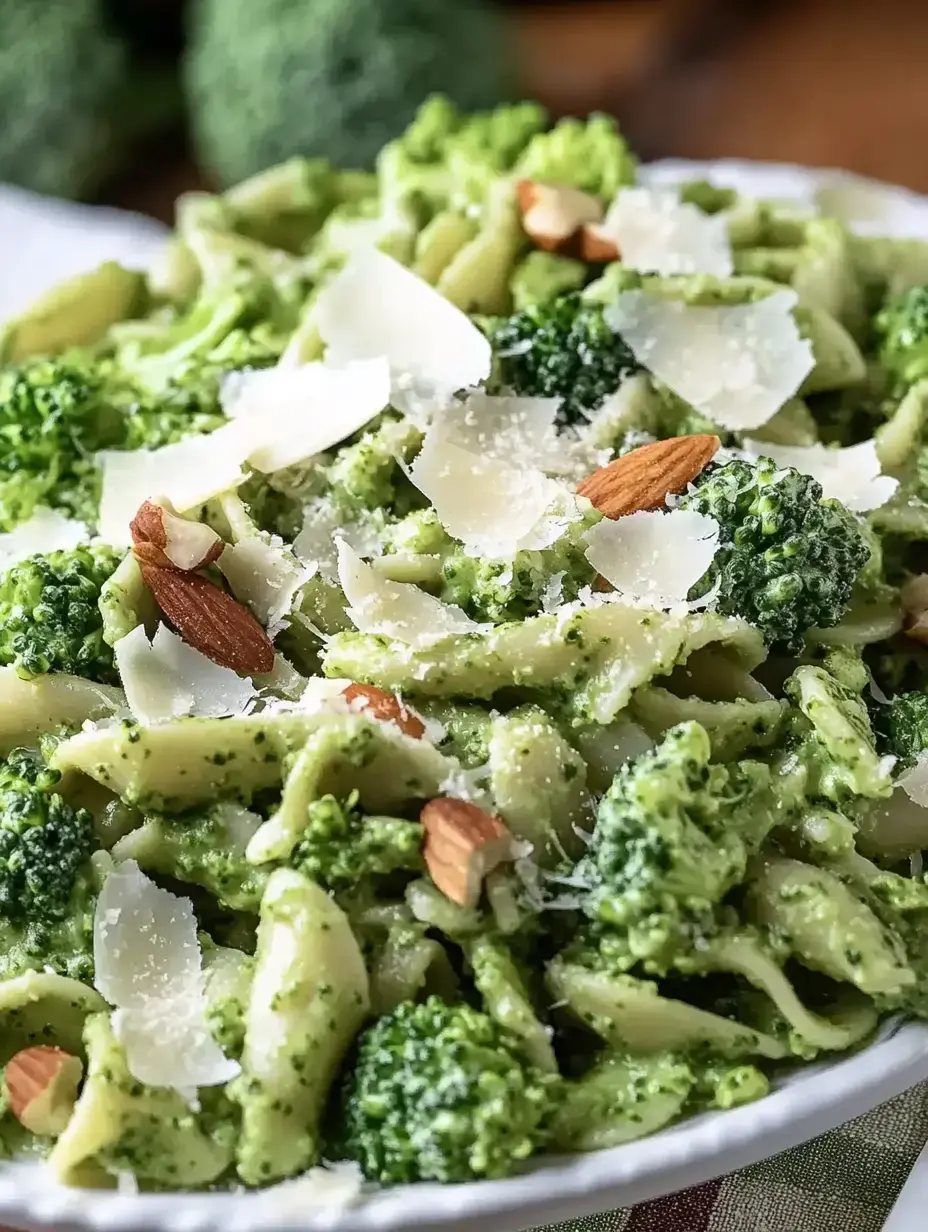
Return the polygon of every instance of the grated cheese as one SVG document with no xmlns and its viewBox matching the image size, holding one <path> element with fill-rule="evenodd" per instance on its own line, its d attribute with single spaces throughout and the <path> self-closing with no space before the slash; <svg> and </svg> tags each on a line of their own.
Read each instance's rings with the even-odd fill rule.
<svg viewBox="0 0 928 1232">
<path fill-rule="evenodd" d="M 677 193 L 666 188 L 628 187 L 620 190 L 597 232 L 614 240 L 620 252 L 623 265 L 632 270 L 666 276 L 703 273 L 725 279 L 732 275 L 734 268 L 726 220 L 722 214 L 707 215 L 694 205 L 681 202 Z"/>
<path fill-rule="evenodd" d="M 795 292 L 784 288 L 757 302 L 738 306 L 692 306 L 639 291 L 624 292 L 604 313 L 610 326 L 621 334 L 638 361 L 678 395 L 716 424 L 736 431 L 764 425 L 789 398 L 794 396 L 814 366 L 811 343 L 801 338 L 791 311 L 798 301 Z"/>
<path fill-rule="evenodd" d="M 640 511 L 614 520 L 604 519 L 592 527 L 585 536 L 587 547 L 586 556 L 592 566 L 620 593 L 665 608 L 686 601 L 689 591 L 707 572 L 718 549 L 719 527 L 715 519 L 694 511 L 677 509 L 665 513 Z"/>
<path fill-rule="evenodd" d="M 831 448 L 818 444 L 807 446 L 784 446 L 748 439 L 743 442 L 744 452 L 753 459 L 765 456 L 771 458 L 780 465 L 792 467 L 814 478 L 821 484 L 824 497 L 837 499 L 849 509 L 859 513 L 882 507 L 898 489 L 898 480 L 883 475 L 875 443 L 872 439 L 846 448 Z"/>
</svg>

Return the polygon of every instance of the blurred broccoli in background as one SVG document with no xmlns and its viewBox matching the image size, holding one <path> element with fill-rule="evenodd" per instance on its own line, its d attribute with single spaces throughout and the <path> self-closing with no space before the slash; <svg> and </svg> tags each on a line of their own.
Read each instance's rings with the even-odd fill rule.
<svg viewBox="0 0 928 1232">
<path fill-rule="evenodd" d="M 887 370 L 906 386 L 928 375 L 928 285 L 918 285 L 889 300 L 875 319 L 875 327 L 879 348 L 879 358 Z"/>
<path fill-rule="evenodd" d="M 440 89 L 464 109 L 493 105 L 505 97 L 512 60 L 502 20 L 484 0 L 391 0 L 265 0 L 200 0 L 191 15 L 190 36 L 184 72 L 195 142 L 205 167 L 228 185 L 299 152 L 330 157 L 344 166 L 370 166 L 381 147 L 408 125 L 424 97 Z"/>
</svg>

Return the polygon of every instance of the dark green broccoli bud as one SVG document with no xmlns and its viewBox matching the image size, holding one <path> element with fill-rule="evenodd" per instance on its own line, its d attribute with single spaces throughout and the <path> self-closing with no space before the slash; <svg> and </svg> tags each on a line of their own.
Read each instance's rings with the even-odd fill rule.
<svg viewBox="0 0 928 1232">
<path fill-rule="evenodd" d="M 713 517 L 720 524 L 720 547 L 707 580 L 718 582 L 717 609 L 724 614 L 740 616 L 760 629 L 769 645 L 781 651 L 800 651 L 806 630 L 836 626 L 847 609 L 853 587 L 871 553 L 856 517 L 835 499 L 822 499 L 822 488 L 813 478 L 763 457 L 755 464 L 740 460 L 708 468 L 678 505 Z"/>
<path fill-rule="evenodd" d="M 911 288 L 888 301 L 875 319 L 874 326 L 878 341 L 878 355 L 882 366 L 901 382 L 911 384 L 928 374 L 928 285 L 920 285 Z"/>
<path fill-rule="evenodd" d="M 705 729 L 693 722 L 671 728 L 658 747 L 622 767 L 600 804 L 589 849 L 567 880 L 570 886 L 581 891 L 581 905 L 587 916 L 611 926 L 636 930 L 647 950 L 656 952 L 680 932 L 682 918 L 708 909 L 744 878 L 748 858 L 774 823 L 777 807 L 771 791 L 769 767 L 747 760 L 729 765 L 710 765 L 711 744 Z"/>
<path fill-rule="evenodd" d="M 124 553 L 104 546 L 81 546 L 73 549 L 29 557 L 0 575 L 0 663 L 13 666 L 24 679 L 56 670 L 107 684 L 118 684 L 111 647 L 103 641 L 103 620 L 98 604 L 102 587 L 121 562 Z"/>
<path fill-rule="evenodd" d="M 368 1028 L 359 1038 L 355 1062 L 344 1083 L 340 1108 L 346 1154 L 359 1163 L 366 1178 L 388 1185 L 426 1180 L 453 1182 L 509 1176 L 543 1144 L 557 1079 L 527 1064 L 515 1038 L 484 1014 L 464 1004 L 451 1006 L 434 996 L 421 1004 L 406 1002 Z"/>
<path fill-rule="evenodd" d="M 2 100 L 3 128 L 0 137 L 0 178 L 44 193 L 77 198 L 92 192 L 111 168 L 111 139 L 113 134 L 114 96 L 128 72 L 124 44 L 107 29 L 100 0 L 45 0 L 40 9 L 21 0 L 1 0 L 0 9 L 3 61 Z"/>
<path fill-rule="evenodd" d="M 421 866 L 422 828 L 419 822 L 384 816 L 365 816 L 358 810 L 357 793 L 352 793 L 344 804 L 329 794 L 309 804 L 307 825 L 290 858 L 293 867 L 328 889 L 348 889 L 363 879 L 389 874 L 400 870 L 417 871 Z"/>
<path fill-rule="evenodd" d="M 194 435 L 200 435 L 213 431 L 226 421 L 218 406 L 204 401 L 195 394 L 179 388 L 166 391 L 165 397 L 157 399 L 145 398 L 131 404 L 127 411 L 125 449 L 157 449 Z"/>
<path fill-rule="evenodd" d="M 344 166 L 369 166 L 382 146 L 408 125 L 424 97 L 440 89 L 466 110 L 494 104 L 506 95 L 511 69 L 504 27 L 489 5 L 479 0 L 447 5 L 428 0 L 396 0 L 388 6 L 377 0 L 357 0 L 349 6 L 337 0 L 275 0 L 258 6 L 247 0 L 201 0 L 195 11 L 185 69 L 194 133 L 202 160 L 228 185 L 295 154 L 323 155 Z"/>
<path fill-rule="evenodd" d="M 53 790 L 62 776 L 47 767 L 36 752 L 16 748 L 0 766 L 0 938 L 2 945 L 0 972 L 5 978 L 22 970 L 48 967 L 84 979 L 92 970 L 92 937 L 94 885 L 89 859 L 96 846 L 90 812 L 73 808 Z"/>
<path fill-rule="evenodd" d="M 602 305 L 586 302 L 575 292 L 545 303 L 533 305 L 508 317 L 491 321 L 486 329 L 497 358 L 500 383 L 520 395 L 562 398 L 557 421 L 563 425 L 582 422 L 640 366 L 620 336 L 605 323 Z"/>
<path fill-rule="evenodd" d="M 885 750 L 900 759 L 896 770 L 911 766 L 928 747 L 928 692 L 909 692 L 896 695 L 888 706 L 881 706 L 877 715 L 882 730 L 886 733 Z"/>
<path fill-rule="evenodd" d="M 37 359 L 6 369 L 0 376 L 0 527 L 5 532 L 31 516 L 38 504 L 49 504 L 74 511 L 79 503 L 81 490 L 95 483 L 94 451 L 118 440 L 121 428 L 118 415 L 107 410 L 98 379 L 90 369 L 55 360 Z"/>
</svg>

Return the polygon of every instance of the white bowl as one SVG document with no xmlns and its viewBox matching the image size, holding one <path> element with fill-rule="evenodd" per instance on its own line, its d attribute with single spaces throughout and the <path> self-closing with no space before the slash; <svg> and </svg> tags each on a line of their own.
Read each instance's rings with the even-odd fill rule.
<svg viewBox="0 0 928 1232">
<path fill-rule="evenodd" d="M 584 1155 L 538 1160 L 523 1175 L 504 1181 L 449 1186 L 419 1185 L 371 1193 L 349 1208 L 314 1206 L 312 1190 L 298 1181 L 263 1193 L 156 1195 L 69 1190 L 52 1183 L 41 1163 L 19 1162 L 0 1165 L 0 1219 L 31 1230 L 54 1226 L 57 1232 L 263 1232 L 286 1228 L 329 1229 L 333 1232 L 432 1232 L 453 1227 L 456 1231 L 509 1232 L 586 1215 L 651 1199 L 738 1169 L 793 1147 L 868 1111 L 928 1077 L 928 1025 L 889 1023 L 870 1045 L 852 1056 L 795 1068 L 776 1080 L 767 1098 L 733 1111 L 705 1113 L 625 1146 Z M 861 231 L 928 237 L 928 201 L 903 189 L 835 171 L 804 169 L 785 165 L 726 162 L 711 164 L 674 161 L 654 164 L 643 171 L 650 182 L 672 182 L 702 174 L 747 193 L 794 200 L 812 207 L 819 203 Z M 77 223 L 76 214 L 65 224 L 73 237 Z M 121 239 L 126 235 L 126 222 L 115 222 Z M 95 217 L 92 230 L 98 237 L 103 220 Z M 138 242 L 150 242 L 151 233 L 143 228 Z M 69 208 L 55 203 L 55 213 L 64 214 Z"/>
</svg>

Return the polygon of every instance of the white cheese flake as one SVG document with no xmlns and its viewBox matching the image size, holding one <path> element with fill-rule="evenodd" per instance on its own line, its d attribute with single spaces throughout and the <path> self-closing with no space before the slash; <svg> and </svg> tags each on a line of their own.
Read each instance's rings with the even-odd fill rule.
<svg viewBox="0 0 928 1232">
<path fill-rule="evenodd" d="M 846 448 L 829 448 L 820 444 L 808 446 L 782 446 L 747 438 L 743 444 L 744 452 L 753 459 L 765 456 L 771 458 L 781 466 L 794 468 L 818 481 L 822 487 L 824 497 L 836 499 L 854 512 L 866 512 L 884 505 L 895 493 L 899 485 L 896 479 L 883 475 L 875 443 L 872 439 Z"/>
<path fill-rule="evenodd" d="M 39 507 L 28 520 L 15 527 L 12 531 L 0 535 L 0 567 L 7 568 L 33 555 L 73 549 L 89 540 L 89 532 L 84 524 L 70 519 L 59 512 L 45 507 Z"/>
<path fill-rule="evenodd" d="M 252 681 L 216 664 L 161 624 L 150 643 L 143 626 L 139 626 L 115 643 L 114 656 L 129 706 L 134 716 L 143 724 L 154 724 L 185 716 L 220 717 L 243 713 L 257 693 Z"/>
<path fill-rule="evenodd" d="M 358 555 L 344 540 L 338 540 L 338 569 L 340 583 L 350 606 L 347 613 L 359 631 L 385 636 L 409 645 L 427 646 L 452 635 L 484 631 L 489 626 L 477 624 L 457 606 L 446 604 L 412 584 L 393 582 L 384 578 Z"/>
<path fill-rule="evenodd" d="M 719 526 L 714 519 L 695 511 L 678 509 L 665 513 L 640 511 L 615 520 L 604 519 L 591 528 L 585 536 L 587 547 L 586 556 L 590 563 L 620 594 L 667 608 L 686 601 L 690 589 L 708 572 L 718 548 Z"/>
<path fill-rule="evenodd" d="M 143 501 L 166 498 L 177 513 L 184 513 L 225 491 L 235 488 L 246 476 L 242 468 L 252 449 L 252 440 L 242 421 L 232 421 L 211 433 L 191 437 L 156 450 L 106 451 L 96 454 L 102 473 L 102 483 L 98 530 L 101 540 L 116 547 L 131 545 L 130 523 Z"/>
<path fill-rule="evenodd" d="M 226 547 L 219 558 L 218 567 L 226 578 L 235 597 L 251 609 L 272 640 L 284 627 L 298 591 L 315 573 L 316 567 L 303 565 L 278 536 L 273 536 L 268 540 L 256 535 L 243 539 L 235 545 Z"/>
<path fill-rule="evenodd" d="M 190 900 L 173 895 L 147 878 L 133 861 L 125 861 L 108 874 L 96 903 L 93 936 L 96 988 L 113 1009 L 113 1031 L 125 1048 L 128 1068 L 137 1080 L 153 1086 L 172 1087 L 191 1100 L 199 1087 L 222 1085 L 240 1073 L 239 1064 L 226 1058 L 207 1027 L 202 960 L 197 934 L 197 923 Z"/>
<path fill-rule="evenodd" d="M 304 511 L 303 525 L 293 544 L 293 552 L 306 565 L 315 569 L 325 581 L 338 583 L 338 562 L 337 541 L 342 539 L 361 555 L 366 557 L 380 555 L 382 548 L 380 527 L 365 519 L 349 522 L 324 497 L 308 505 Z"/>
<path fill-rule="evenodd" d="M 784 288 L 755 303 L 735 306 L 692 306 L 639 291 L 624 292 L 605 312 L 607 323 L 621 335 L 639 362 L 675 392 L 714 423 L 733 430 L 757 428 L 767 422 L 790 397 L 794 396 L 814 366 L 811 344 L 802 338 L 791 312 L 798 300 L 794 291 Z"/>
<path fill-rule="evenodd" d="M 325 451 L 361 429 L 387 406 L 390 396 L 390 372 L 386 359 L 379 357 L 348 363 L 342 367 L 313 362 L 298 367 L 280 366 L 269 369 L 231 373 L 223 383 L 222 402 L 224 413 L 250 431 L 253 443 L 247 459 L 257 470 L 268 473 L 287 467 Z"/>
<path fill-rule="evenodd" d="M 920 753 L 915 764 L 899 778 L 897 785 L 903 789 L 908 797 L 915 803 L 924 807 L 928 807 L 928 750 Z"/>
<path fill-rule="evenodd" d="M 511 465 L 498 459 L 471 452 L 450 441 L 441 420 L 429 431 L 409 473 L 414 485 L 428 498 L 445 530 L 475 556 L 496 559 L 511 559 L 519 549 L 540 549 L 556 542 L 570 521 L 578 516 L 577 500 L 558 483 L 533 467 Z"/>
<path fill-rule="evenodd" d="M 387 357 L 392 379 L 394 404 L 403 401 L 403 395 L 441 400 L 484 381 L 490 374 L 492 359 L 490 342 L 466 314 L 394 259 L 372 248 L 356 253 L 320 294 L 315 310 L 316 327 L 327 346 L 326 360 L 334 364 L 346 364 L 354 360 Z"/>
<path fill-rule="evenodd" d="M 681 202 L 676 191 L 665 188 L 628 187 L 620 190 L 601 225 L 594 229 L 616 242 L 624 266 L 633 270 L 665 276 L 692 274 L 706 274 L 721 278 L 730 278 L 734 268 L 726 220 L 722 214 L 707 215 L 694 205 Z"/>
<path fill-rule="evenodd" d="M 440 438 L 474 454 L 515 465 L 546 470 L 557 469 L 564 454 L 563 444 L 558 438 L 554 422 L 562 399 L 488 395 L 479 389 L 461 401 L 453 402 L 434 417 L 429 433 L 433 441 Z"/>
</svg>

